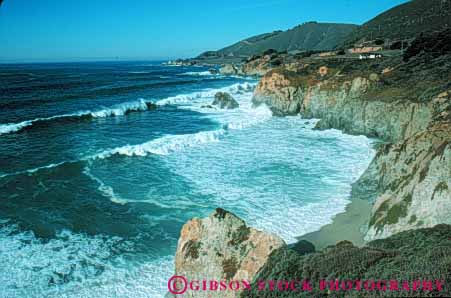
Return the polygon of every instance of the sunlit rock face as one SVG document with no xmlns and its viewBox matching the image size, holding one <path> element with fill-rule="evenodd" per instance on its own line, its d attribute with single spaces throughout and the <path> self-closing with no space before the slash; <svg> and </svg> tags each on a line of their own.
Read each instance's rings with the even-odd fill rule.
<svg viewBox="0 0 451 298">
<path fill-rule="evenodd" d="M 383 81 L 388 74 L 383 71 L 379 73 L 360 71 L 345 75 L 341 72 L 324 66 L 315 68 L 311 66 L 297 72 L 282 68 L 272 70 L 263 77 L 254 92 L 253 103 L 257 106 L 265 103 L 277 115 L 282 116 L 300 114 L 305 118 L 321 118 L 317 127 L 323 129 L 336 128 L 352 134 L 361 134 L 382 139 L 388 143 L 380 147 L 375 158 L 367 170 L 354 186 L 353 195 L 370 200 L 374 205 L 365 240 L 383 238 L 410 229 L 429 227 L 442 223 L 451 224 L 451 144 L 451 90 L 438 93 L 426 100 L 404 97 L 402 92 L 392 90 L 393 86 L 385 85 Z M 410 91 L 405 89 L 405 95 Z M 391 97 L 395 93 L 398 97 Z"/>
<path fill-rule="evenodd" d="M 178 244 L 175 262 L 176 275 L 185 277 L 188 282 L 193 281 L 213 280 L 226 282 L 235 281 L 247 281 L 251 282 L 258 272 L 266 262 L 271 252 L 286 245 L 280 237 L 248 227 L 245 222 L 233 214 L 222 209 L 217 209 L 209 217 L 201 219 L 195 218 L 191 220 L 183 226 Z M 188 288 L 183 297 L 239 297 L 240 291 L 194 291 Z"/>
</svg>

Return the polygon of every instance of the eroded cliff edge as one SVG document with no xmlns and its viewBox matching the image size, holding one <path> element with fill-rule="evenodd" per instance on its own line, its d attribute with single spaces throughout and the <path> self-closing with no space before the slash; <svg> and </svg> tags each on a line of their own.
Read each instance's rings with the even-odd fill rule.
<svg viewBox="0 0 451 298">
<path fill-rule="evenodd" d="M 244 222 L 232 214 L 220 209 L 206 219 L 194 219 L 185 225 L 177 248 L 176 273 L 185 275 L 190 279 L 210 278 L 228 281 L 245 277 L 253 281 L 250 292 L 192 292 L 190 297 L 203 297 L 210 294 L 219 297 L 305 297 L 316 294 L 320 296 L 349 297 L 349 291 L 323 292 L 258 291 L 257 280 L 296 280 L 309 279 L 316 283 L 319 279 L 345 279 L 360 280 L 371 279 L 412 281 L 416 279 L 439 280 L 446 285 L 444 289 L 428 292 L 426 296 L 437 297 L 449 296 L 450 273 L 451 173 L 451 30 L 436 36 L 418 38 L 402 56 L 371 60 L 329 59 L 282 59 L 274 69 L 265 57 L 244 66 L 251 72 L 254 66 L 256 74 L 263 69 L 264 75 L 256 89 L 253 100 L 255 105 L 267 104 L 276 116 L 301 115 L 306 118 L 319 118 L 318 129 L 336 128 L 351 134 L 362 134 L 380 139 L 375 158 L 353 187 L 352 195 L 372 203 L 373 207 L 366 229 L 366 245 L 358 248 L 347 240 L 313 253 L 312 245 L 301 241 L 294 248 L 286 245 L 276 236 L 256 231 L 246 226 Z M 399 296 L 399 291 L 377 291 L 368 293 L 351 293 L 357 297 Z M 410 289 L 400 293 L 405 296 L 422 297 L 426 293 Z"/>
<path fill-rule="evenodd" d="M 381 145 L 374 160 L 353 188 L 353 195 L 370 201 L 374 204 L 365 238 L 369 240 L 384 238 L 399 232 L 411 229 L 431 227 L 441 223 L 451 224 L 451 64 L 450 48 L 428 48 L 426 44 L 418 50 L 408 49 L 402 58 L 396 57 L 370 61 L 338 59 L 327 59 L 315 61 L 300 61 L 294 66 L 282 66 L 271 70 L 262 78 L 256 89 L 253 100 L 255 105 L 265 104 L 278 116 L 301 114 L 304 118 L 320 118 L 319 129 L 335 128 L 351 134 L 360 134 L 381 139 L 386 143 Z M 449 30 L 444 36 L 449 39 Z"/>
</svg>

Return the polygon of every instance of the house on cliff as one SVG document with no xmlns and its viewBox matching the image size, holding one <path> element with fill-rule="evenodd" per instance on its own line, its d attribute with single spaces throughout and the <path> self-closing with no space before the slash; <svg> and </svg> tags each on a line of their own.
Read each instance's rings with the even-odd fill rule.
<svg viewBox="0 0 451 298">
<path fill-rule="evenodd" d="M 382 54 L 378 53 L 363 53 L 359 55 L 359 59 L 361 60 L 370 59 L 382 58 L 383 56 Z"/>
</svg>

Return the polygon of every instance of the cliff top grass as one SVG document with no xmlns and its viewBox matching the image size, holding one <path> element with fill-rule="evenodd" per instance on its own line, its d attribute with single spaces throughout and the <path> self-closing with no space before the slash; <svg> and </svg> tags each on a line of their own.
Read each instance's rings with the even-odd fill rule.
<svg viewBox="0 0 451 298">
<path fill-rule="evenodd" d="M 275 72 L 282 74 L 296 87 L 307 87 L 322 82 L 322 90 L 332 89 L 346 81 L 350 81 L 357 77 L 376 78 L 365 96 L 367 100 L 393 101 L 402 100 L 408 100 L 416 102 L 424 102 L 430 100 L 439 93 L 451 89 L 451 30 L 444 31 L 420 36 L 416 38 L 402 56 L 363 60 L 346 58 L 341 56 L 325 59 L 314 59 L 310 57 L 300 57 L 292 56 L 284 59 L 285 64 L 270 71 L 268 76 Z M 327 68 L 327 73 L 321 73 L 320 68 Z"/>
<path fill-rule="evenodd" d="M 328 247 L 319 252 L 303 255 L 289 248 L 282 248 L 275 251 L 271 254 L 269 259 L 254 281 L 263 280 L 309 280 L 314 287 L 312 292 L 272 291 L 258 291 L 257 285 L 252 285 L 252 291 L 243 293 L 241 297 L 328 297 L 328 291 L 319 291 L 318 286 L 320 280 L 397 280 L 402 281 L 425 280 L 442 280 L 446 285 L 442 292 L 435 291 L 426 293 L 421 291 L 382 291 L 360 292 L 334 291 L 332 297 L 424 297 L 425 293 L 429 297 L 451 297 L 451 290 L 448 286 L 451 281 L 451 225 L 439 225 L 432 228 L 413 230 L 399 233 L 388 238 L 369 242 L 364 248 L 359 248 L 346 241 Z"/>
<path fill-rule="evenodd" d="M 434 31 L 438 31 L 451 26 L 451 19 L 449 16 L 451 12 L 451 1 L 445 0 L 414 0 L 400 5 L 386 11 L 367 22 L 347 36 L 342 46 L 351 46 L 357 42 L 379 39 L 384 41 L 409 39 L 414 37 L 422 32 Z"/>
</svg>

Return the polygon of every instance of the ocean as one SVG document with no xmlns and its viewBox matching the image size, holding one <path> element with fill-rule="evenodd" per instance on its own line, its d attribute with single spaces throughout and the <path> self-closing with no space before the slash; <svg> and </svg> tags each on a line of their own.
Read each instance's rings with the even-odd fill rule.
<svg viewBox="0 0 451 298">
<path fill-rule="evenodd" d="M 317 120 L 303 119 L 299 116 L 275 118 L 267 107 L 252 108 L 251 97 L 258 80 L 252 78 L 212 75 L 203 67 L 170 67 L 157 62 L 93 62 L 89 63 L 12 64 L 0 66 L 0 265 L 0 298 L 82 297 L 143 298 L 164 297 L 167 281 L 174 271 L 173 261 L 181 226 L 191 218 L 208 216 L 216 207 L 222 207 L 238 215 L 253 227 L 280 235 L 287 243 L 293 243 L 297 236 L 317 230 L 327 223 L 349 203 L 351 185 L 362 173 L 374 156 L 371 140 L 363 136 L 349 136 L 337 130 L 318 131 L 313 129 Z M 236 110 L 221 110 L 204 107 L 210 104 L 218 91 L 229 92 L 241 105 Z"/>
</svg>

